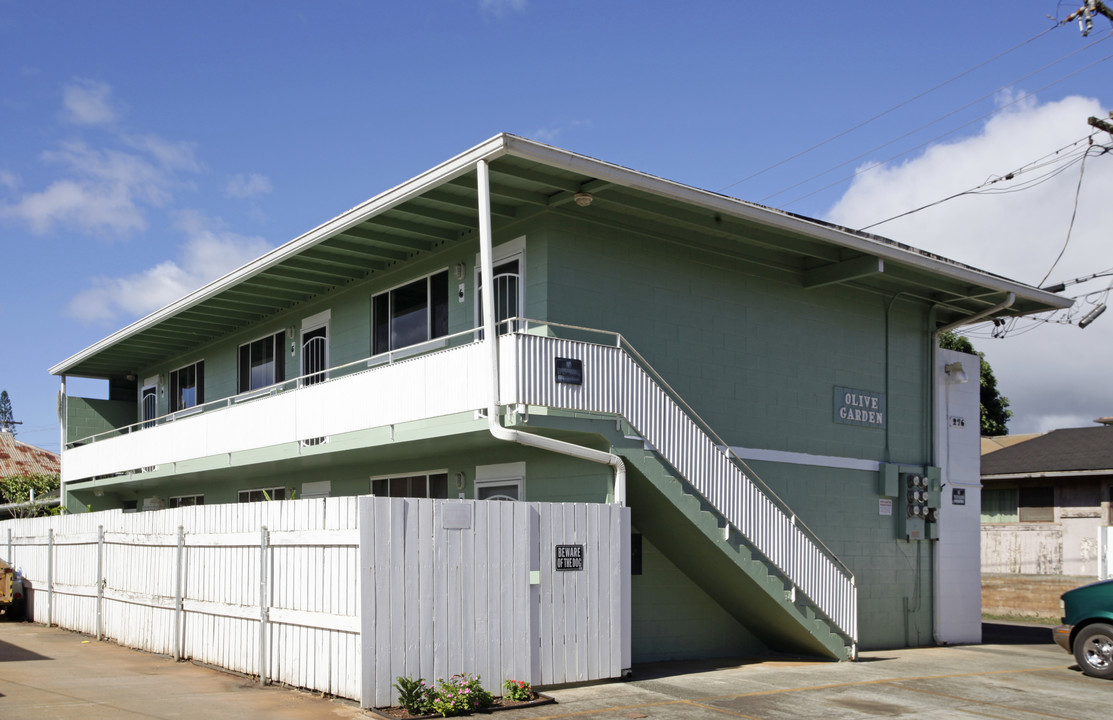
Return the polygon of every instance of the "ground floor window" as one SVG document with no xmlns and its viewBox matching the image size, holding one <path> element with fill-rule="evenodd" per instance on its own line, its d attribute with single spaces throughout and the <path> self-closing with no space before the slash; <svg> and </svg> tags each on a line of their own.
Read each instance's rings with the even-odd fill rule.
<svg viewBox="0 0 1113 720">
<path fill-rule="evenodd" d="M 371 478 L 371 493 L 375 496 L 444 499 L 448 498 L 448 475 L 446 471 L 417 474 Z"/>
<path fill-rule="evenodd" d="M 186 495 L 184 496 L 172 496 L 168 498 L 168 507 L 171 508 L 204 505 L 204 495 Z"/>
<path fill-rule="evenodd" d="M 521 500 L 521 480 L 501 481 L 490 481 L 476 482 L 476 499 L 481 500 L 514 501 Z"/>
<path fill-rule="evenodd" d="M 477 466 L 475 478 L 475 499 L 480 500 L 525 501 L 524 483 L 526 466 L 524 462 L 498 464 Z"/>
<path fill-rule="evenodd" d="M 1011 488 L 983 488 L 981 523 L 1054 522 L 1054 487 L 1013 487 Z"/>
<path fill-rule="evenodd" d="M 238 500 L 240 503 L 253 502 L 258 502 L 272 500 L 286 500 L 286 487 L 274 487 L 272 488 L 262 488 L 247 490 L 242 490 L 238 492 Z"/>
</svg>

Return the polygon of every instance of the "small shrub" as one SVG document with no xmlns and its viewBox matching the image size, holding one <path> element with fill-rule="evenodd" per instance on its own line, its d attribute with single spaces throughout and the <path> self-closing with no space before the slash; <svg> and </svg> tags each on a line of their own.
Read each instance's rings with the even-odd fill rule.
<svg viewBox="0 0 1113 720">
<path fill-rule="evenodd" d="M 433 688 L 427 684 L 423 678 L 415 679 L 399 676 L 393 687 L 399 692 L 399 705 L 408 713 L 412 715 L 420 715 L 429 714 L 432 710 Z"/>
<path fill-rule="evenodd" d="M 503 699 L 511 701 L 528 701 L 532 699 L 532 690 L 530 682 L 507 679 L 503 685 Z"/>
<path fill-rule="evenodd" d="M 482 687 L 479 677 L 465 673 L 453 676 L 447 681 L 438 679 L 438 685 L 432 696 L 430 707 L 432 711 L 446 717 L 468 713 L 484 709 L 491 705 L 493 698 L 491 694 Z"/>
</svg>

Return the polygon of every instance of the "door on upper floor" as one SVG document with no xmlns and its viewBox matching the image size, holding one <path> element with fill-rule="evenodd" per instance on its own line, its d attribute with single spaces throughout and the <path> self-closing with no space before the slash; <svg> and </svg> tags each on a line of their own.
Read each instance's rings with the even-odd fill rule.
<svg viewBox="0 0 1113 720">
<path fill-rule="evenodd" d="M 524 310 L 524 296 L 525 238 L 521 237 L 496 247 L 492 250 L 495 317 L 497 323 L 505 323 L 508 319 L 521 317 Z M 482 325 L 483 286 L 479 259 L 477 255 L 476 268 L 476 282 L 477 292 L 475 314 L 476 328 Z M 497 334 L 513 331 L 518 328 L 505 324 L 500 324 Z"/>
<path fill-rule="evenodd" d="M 302 376 L 301 385 L 306 386 L 322 382 L 328 378 L 329 357 L 328 334 L 330 315 L 328 310 L 303 320 L 301 334 L 301 372 Z"/>
</svg>

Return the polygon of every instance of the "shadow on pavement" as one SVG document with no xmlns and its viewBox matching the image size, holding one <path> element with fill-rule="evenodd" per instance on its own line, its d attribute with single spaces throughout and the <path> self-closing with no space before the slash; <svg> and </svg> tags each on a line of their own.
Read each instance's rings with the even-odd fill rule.
<svg viewBox="0 0 1113 720">
<path fill-rule="evenodd" d="M 1052 633 L 1052 626 L 1043 625 L 983 622 L 982 627 L 982 644 L 1011 645 L 1034 645 L 1053 644 Z"/>
<path fill-rule="evenodd" d="M 0 640 L 0 662 L 30 661 L 39 660 L 51 660 L 52 658 L 45 656 L 15 645 Z"/>
</svg>

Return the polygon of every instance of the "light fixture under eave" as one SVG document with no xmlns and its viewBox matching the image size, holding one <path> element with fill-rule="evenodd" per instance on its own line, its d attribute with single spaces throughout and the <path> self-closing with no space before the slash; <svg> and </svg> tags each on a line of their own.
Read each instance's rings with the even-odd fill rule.
<svg viewBox="0 0 1113 720">
<path fill-rule="evenodd" d="M 949 364 L 945 365 L 944 370 L 948 377 L 948 381 L 955 384 L 962 384 L 968 382 L 968 376 L 964 369 L 963 365 L 960 361 L 956 361 Z"/>
<path fill-rule="evenodd" d="M 1078 323 L 1078 327 L 1082 329 L 1086 327 L 1099 317 L 1106 309 L 1106 304 L 1101 304 L 1096 307 L 1085 315 Z"/>
<path fill-rule="evenodd" d="M 594 197 L 591 193 L 585 192 L 577 192 L 574 196 L 574 200 L 577 205 L 581 207 L 586 207 L 592 204 Z"/>
</svg>

